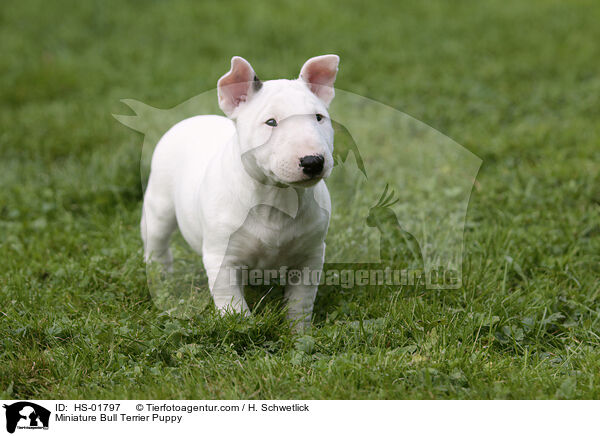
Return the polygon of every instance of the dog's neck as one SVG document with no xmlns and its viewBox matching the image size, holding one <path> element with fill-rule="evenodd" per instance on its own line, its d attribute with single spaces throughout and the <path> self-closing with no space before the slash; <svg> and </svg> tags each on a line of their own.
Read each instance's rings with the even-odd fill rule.
<svg viewBox="0 0 600 436">
<path fill-rule="evenodd" d="M 261 204 L 265 204 L 280 210 L 294 218 L 314 194 L 314 186 L 308 187 L 298 187 L 277 183 L 270 179 L 251 162 L 244 163 L 238 136 L 237 134 L 229 141 L 225 158 L 233 165 L 227 169 L 237 175 L 236 189 L 239 189 L 238 194 L 238 200 L 248 204 L 251 207 Z"/>
</svg>

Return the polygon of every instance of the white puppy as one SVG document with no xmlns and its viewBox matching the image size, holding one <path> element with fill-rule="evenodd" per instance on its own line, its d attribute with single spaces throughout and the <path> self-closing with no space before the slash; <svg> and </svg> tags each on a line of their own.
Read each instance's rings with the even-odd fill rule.
<svg viewBox="0 0 600 436">
<path fill-rule="evenodd" d="M 335 54 L 311 58 L 302 67 L 299 79 L 260 82 L 248 61 L 236 56 L 231 60 L 231 70 L 218 81 L 219 105 L 228 118 L 214 115 L 197 116 L 178 123 L 163 136 L 154 152 L 148 184 L 144 199 L 141 227 L 146 262 L 157 261 L 170 270 L 172 261 L 169 245 L 170 236 L 177 226 L 190 246 L 202 256 L 214 302 L 220 311 L 248 312 L 238 274 L 231 274 L 241 268 L 265 270 L 300 270 L 311 273 L 312 280 L 289 280 L 285 287 L 289 316 L 301 328 L 309 325 L 318 284 L 315 279 L 322 270 L 331 206 L 330 198 L 324 180 L 331 172 L 333 165 L 333 130 L 327 109 L 334 96 L 333 87 L 340 59 Z"/>
</svg>

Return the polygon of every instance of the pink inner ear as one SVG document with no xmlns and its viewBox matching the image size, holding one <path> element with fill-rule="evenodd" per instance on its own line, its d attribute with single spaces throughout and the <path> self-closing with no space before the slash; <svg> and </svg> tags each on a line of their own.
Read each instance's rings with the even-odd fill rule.
<svg viewBox="0 0 600 436">
<path fill-rule="evenodd" d="M 234 106 L 238 106 L 242 102 L 246 101 L 247 97 L 247 93 L 249 88 L 248 82 L 233 82 L 229 85 L 225 84 L 224 90 L 231 100 Z"/>
<path fill-rule="evenodd" d="M 221 85 L 225 93 L 229 95 L 234 102 L 245 101 L 249 87 L 249 83 L 252 79 L 252 73 L 246 65 L 242 65 L 238 70 L 232 72 L 221 80 Z"/>
<path fill-rule="evenodd" d="M 328 69 L 323 68 L 315 67 L 309 69 L 307 76 L 307 81 L 313 84 L 322 85 L 330 85 L 332 81 L 332 77 L 334 77 L 335 72 Z"/>
<path fill-rule="evenodd" d="M 218 81 L 218 85 L 220 96 L 220 103 L 222 108 L 226 113 L 230 113 L 241 103 L 246 101 L 248 96 L 249 91 L 254 75 L 252 68 L 244 60 L 236 60 L 232 66 L 232 70 Z"/>
<path fill-rule="evenodd" d="M 310 59 L 306 62 L 301 71 L 300 78 L 306 82 L 310 90 L 318 97 L 327 104 L 330 103 L 335 94 L 333 88 L 337 72 L 337 68 L 339 57 L 332 55 L 326 55 Z"/>
</svg>

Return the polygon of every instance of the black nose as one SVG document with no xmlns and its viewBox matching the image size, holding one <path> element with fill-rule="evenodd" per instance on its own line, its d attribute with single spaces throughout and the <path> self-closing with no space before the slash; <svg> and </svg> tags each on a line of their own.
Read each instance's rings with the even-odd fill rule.
<svg viewBox="0 0 600 436">
<path fill-rule="evenodd" d="M 305 156 L 300 159 L 300 165 L 303 169 L 304 173 L 310 176 L 318 175 L 322 172 L 324 164 L 324 157 L 321 155 L 313 155 L 309 156 Z"/>
</svg>

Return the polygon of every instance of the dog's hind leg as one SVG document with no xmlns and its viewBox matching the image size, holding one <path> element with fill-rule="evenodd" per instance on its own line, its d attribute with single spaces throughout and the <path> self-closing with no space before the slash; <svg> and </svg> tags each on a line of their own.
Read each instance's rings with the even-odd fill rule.
<svg viewBox="0 0 600 436">
<path fill-rule="evenodd" d="M 170 196 L 165 195 L 157 189 L 152 182 L 151 176 L 144 198 L 141 223 L 141 232 L 144 245 L 144 258 L 146 263 L 157 262 L 163 266 L 167 271 L 171 271 L 172 267 L 173 259 L 169 244 L 171 236 L 177 225 L 174 205 Z"/>
</svg>

